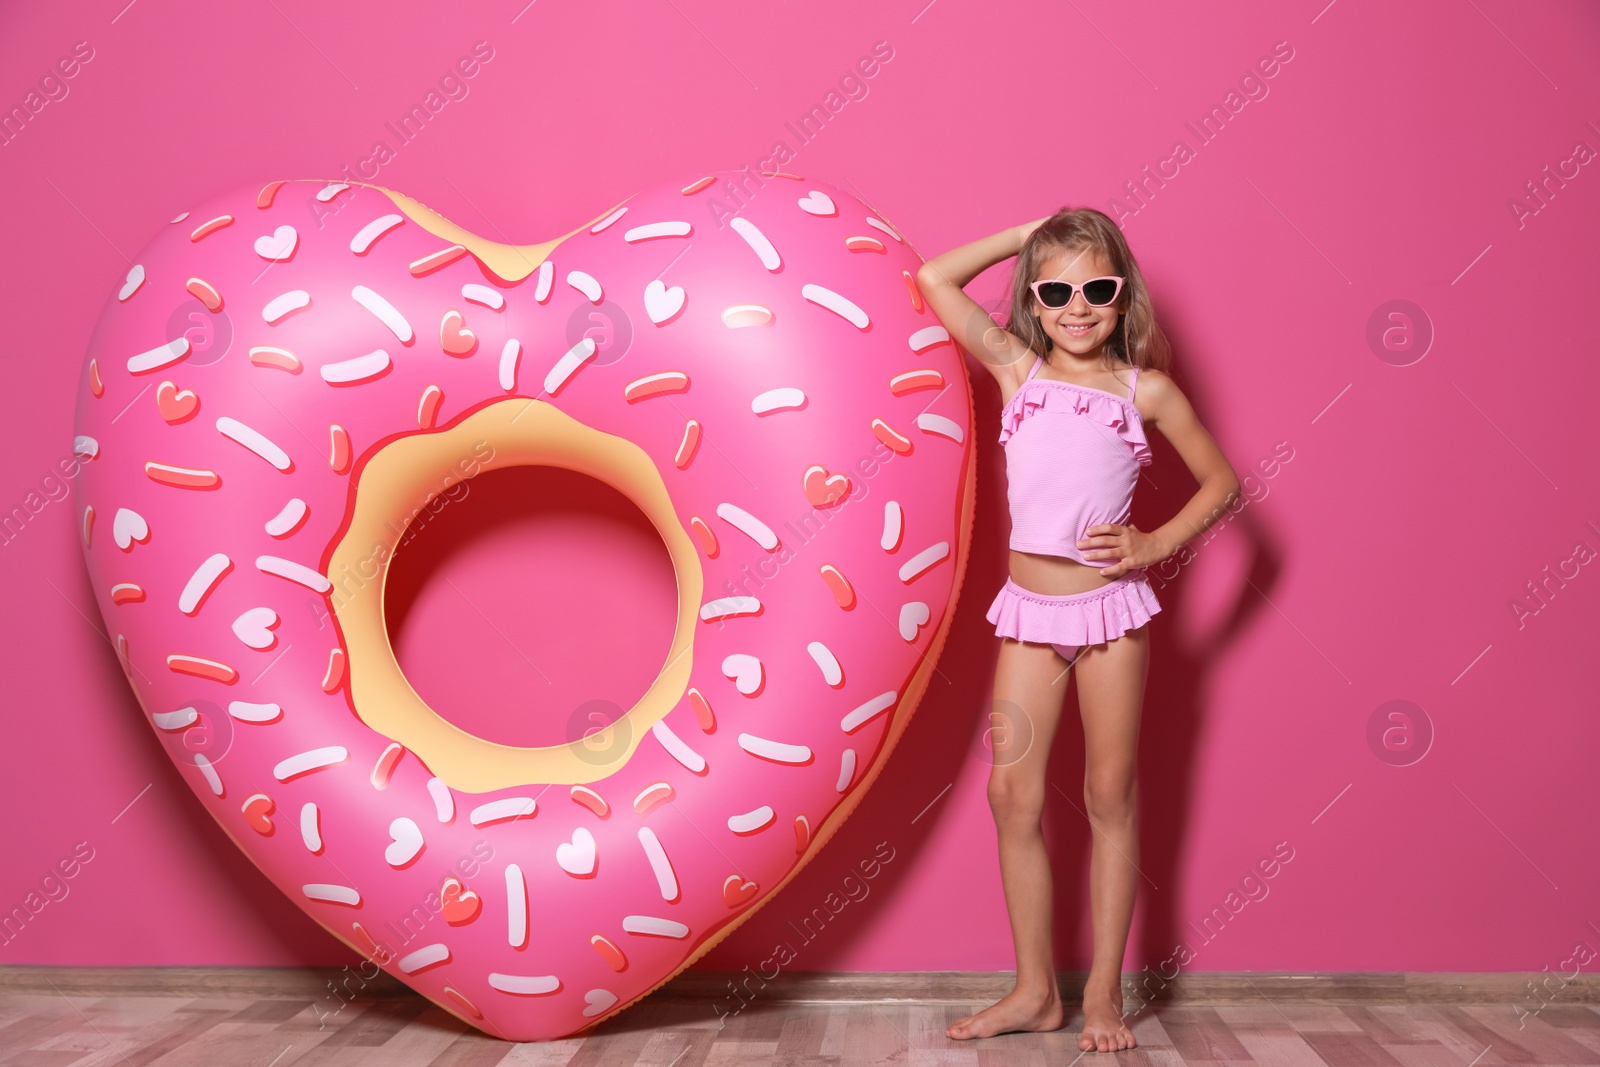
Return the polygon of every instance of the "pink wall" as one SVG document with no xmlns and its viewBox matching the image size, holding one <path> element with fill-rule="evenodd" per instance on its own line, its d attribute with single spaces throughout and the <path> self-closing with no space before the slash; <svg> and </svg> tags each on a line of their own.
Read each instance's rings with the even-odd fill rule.
<svg viewBox="0 0 1600 1067">
<path fill-rule="evenodd" d="M 93 52 L 0 152 L 6 218 L 4 367 L 10 375 L 0 505 L 43 504 L 0 552 L 7 723 L 0 791 L 4 831 L 0 909 L 20 904 L 65 860 L 53 899 L 0 952 L 0 963 L 338 964 L 353 958 L 269 886 L 201 810 L 150 733 L 103 637 L 66 505 L 41 481 L 70 447 L 74 394 L 94 318 L 133 254 L 167 220 L 212 191 L 270 177 L 335 177 L 348 165 L 495 239 L 545 240 L 670 173 L 760 163 L 781 139 L 797 153 L 787 169 L 856 188 L 928 255 L 1073 202 L 1120 210 L 1177 350 L 1176 377 L 1242 476 L 1248 502 L 1160 577 L 1142 755 L 1145 876 L 1126 968 L 1159 967 L 1185 941 L 1195 970 L 1555 970 L 1580 940 L 1596 945 L 1600 859 L 1590 846 L 1596 719 L 1600 478 L 1596 476 L 1595 249 L 1600 238 L 1600 16 L 1587 4 L 1444 3 L 1016 4 L 564 4 L 498 0 L 445 16 L 427 5 L 279 3 L 235 9 L 185 0 L 11 6 L 0 19 L 0 107 L 20 106 L 62 57 Z M 1003 969 L 1013 965 L 978 740 L 997 644 L 983 613 L 1003 578 L 1007 523 L 993 384 L 979 372 L 980 511 L 965 596 L 932 688 L 875 790 L 814 864 L 700 965 L 757 966 L 788 940 L 800 970 Z M 497 560 L 545 560 L 567 531 L 504 520 L 421 589 L 401 644 L 426 692 L 430 641 L 477 642 L 490 696 L 516 686 L 518 665 L 452 608 L 442 574 L 490 596 Z M 1046 829 L 1057 864 L 1059 965 L 1085 968 L 1089 955 L 1080 732 L 1059 741 Z M 410 144 L 387 127 L 480 40 L 494 55 Z M 1180 508 L 1193 484 L 1171 447 L 1158 440 L 1133 515 L 1148 530 Z M 894 54 L 810 144 L 790 126 L 881 40 Z M 1431 339 L 1424 356 L 1368 340 L 1394 300 L 1419 308 Z M 1389 701 L 1407 701 L 1430 741 L 1400 756 L 1372 726 Z M 607 535 L 638 545 L 638 579 L 660 583 L 661 555 L 622 524 Z M 788 923 L 843 900 L 838 916 L 809 942 Z M 1229 102 L 1240 109 L 1203 144 L 1190 124 Z M 1147 167 L 1168 177 L 1141 201 L 1124 195 Z M 874 852 L 893 857 L 870 882 L 849 877 Z M 1230 904 L 1238 912 L 1203 936 L 1201 918 Z M 999 269 L 972 286 L 980 300 L 1000 294 Z M 554 640 L 531 620 L 507 640 Z M 531 589 L 558 570 L 541 561 L 522 580 Z M 1247 77 L 1277 49 L 1273 77 Z M 372 174 L 373 144 L 397 148 Z M 1249 877 L 1277 852 L 1274 878 Z"/>
</svg>

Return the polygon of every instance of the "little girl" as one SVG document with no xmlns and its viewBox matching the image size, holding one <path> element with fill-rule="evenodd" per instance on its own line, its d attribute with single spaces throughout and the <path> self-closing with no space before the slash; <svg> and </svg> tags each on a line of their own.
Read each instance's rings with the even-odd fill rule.
<svg viewBox="0 0 1600 1067">
<path fill-rule="evenodd" d="M 1161 610 L 1144 572 L 1210 526 L 1238 493 L 1240 481 L 1166 370 L 1171 360 L 1142 275 L 1117 224 L 1099 210 L 1064 208 L 1056 214 L 956 248 L 925 263 L 916 279 L 929 305 L 951 333 L 998 382 L 1003 403 L 999 441 L 1005 446 L 1011 523 L 1009 577 L 987 614 L 1001 640 L 994 686 L 993 763 L 987 794 L 997 825 L 1000 867 L 1016 952 L 1015 989 L 995 1004 L 948 1027 L 952 1040 L 1060 1028 L 1067 1020 L 1052 958 L 1052 878 L 1040 822 L 1047 796 L 1046 767 L 1064 701 L 1065 675 L 1075 663 L 1086 754 L 1084 809 L 1094 834 L 1090 872 L 1094 956 L 1083 994 L 1082 1051 L 1113 1051 L 1137 1045 L 1122 1019 L 1120 975 L 1140 873 L 1136 794 L 1136 751 L 1148 657 L 1148 620 Z M 1190 502 L 1165 525 L 1146 533 L 1128 522 L 1133 489 L 1152 457 L 1145 431 L 1159 428 L 1200 485 Z M 1004 330 L 963 289 L 979 272 L 1017 255 L 1008 325 Z"/>
</svg>

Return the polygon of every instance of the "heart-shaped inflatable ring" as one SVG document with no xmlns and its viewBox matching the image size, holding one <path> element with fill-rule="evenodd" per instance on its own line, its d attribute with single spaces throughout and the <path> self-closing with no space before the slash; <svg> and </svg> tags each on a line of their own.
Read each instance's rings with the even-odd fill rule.
<svg viewBox="0 0 1600 1067">
<path fill-rule="evenodd" d="M 88 353 L 77 415 L 79 529 L 95 594 L 134 692 L 186 781 L 232 840 L 318 924 L 441 1006 L 486 1032 L 517 1041 L 568 1037 L 624 1009 L 696 960 L 787 885 L 857 806 L 909 721 L 947 636 L 967 554 L 973 510 L 972 400 L 960 352 L 924 304 L 913 280 L 921 259 L 887 221 L 836 186 L 786 175 L 717 174 L 641 192 L 559 239 L 521 247 L 482 240 L 407 197 L 378 187 L 293 181 L 226 193 L 173 220 L 109 297 Z M 648 691 L 604 730 L 557 747 L 516 747 L 477 737 L 435 714 L 405 680 L 386 638 L 382 589 L 399 535 L 442 492 L 489 469 L 533 464 L 578 470 L 625 493 L 654 524 L 674 565 L 679 601 L 671 650 Z M 604 349 L 580 328 L 598 309 L 629 335 Z"/>
</svg>

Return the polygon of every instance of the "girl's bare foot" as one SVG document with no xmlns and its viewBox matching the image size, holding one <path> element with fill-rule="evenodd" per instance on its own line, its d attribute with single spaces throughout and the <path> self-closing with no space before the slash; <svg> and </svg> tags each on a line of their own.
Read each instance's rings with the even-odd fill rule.
<svg viewBox="0 0 1600 1067">
<path fill-rule="evenodd" d="M 1120 988 L 1115 982 L 1108 987 L 1100 983 L 1086 984 L 1083 1003 L 1085 1021 L 1079 1040 L 1080 1049 L 1086 1052 L 1091 1051 L 1107 1052 L 1136 1047 L 1137 1043 L 1131 1031 L 1122 1021 Z"/>
<path fill-rule="evenodd" d="M 959 1019 L 947 1029 L 947 1037 L 956 1040 L 982 1038 L 1013 1031 L 1052 1031 L 1060 1028 L 1065 1020 L 1065 1011 L 1057 989 L 1053 985 L 1046 991 L 1030 993 L 1015 989 L 993 1005 L 976 1014 Z"/>
</svg>

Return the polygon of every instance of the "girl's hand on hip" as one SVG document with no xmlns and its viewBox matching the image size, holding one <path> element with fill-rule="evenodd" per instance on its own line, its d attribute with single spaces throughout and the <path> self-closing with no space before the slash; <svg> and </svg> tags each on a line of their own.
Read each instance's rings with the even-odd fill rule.
<svg viewBox="0 0 1600 1067">
<path fill-rule="evenodd" d="M 1087 560 L 1110 559 L 1116 561 L 1100 569 L 1106 577 L 1115 578 L 1161 561 L 1170 554 L 1153 534 L 1142 532 L 1130 523 L 1126 525 L 1102 524 L 1089 527 L 1085 532 L 1086 536 L 1075 543 Z"/>
</svg>

